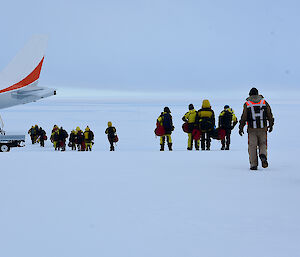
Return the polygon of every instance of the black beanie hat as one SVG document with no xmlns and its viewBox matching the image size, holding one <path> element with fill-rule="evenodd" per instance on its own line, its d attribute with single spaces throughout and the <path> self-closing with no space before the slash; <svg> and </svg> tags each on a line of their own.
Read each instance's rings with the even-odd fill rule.
<svg viewBox="0 0 300 257">
<path fill-rule="evenodd" d="M 228 109 L 229 107 L 229 105 L 225 105 L 224 108 L 224 109 Z"/>
<path fill-rule="evenodd" d="M 164 112 L 169 113 L 171 113 L 170 109 L 168 107 L 164 107 Z"/>
<path fill-rule="evenodd" d="M 189 106 L 189 110 L 193 110 L 194 108 L 193 104 L 190 104 Z"/>
<path fill-rule="evenodd" d="M 249 94 L 249 96 L 256 95 L 258 95 L 258 90 L 257 89 L 253 87 L 250 91 Z"/>
</svg>

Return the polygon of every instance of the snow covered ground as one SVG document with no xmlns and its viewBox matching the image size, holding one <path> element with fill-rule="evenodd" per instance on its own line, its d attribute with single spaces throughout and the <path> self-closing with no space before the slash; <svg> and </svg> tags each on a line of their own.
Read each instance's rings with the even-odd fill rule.
<svg viewBox="0 0 300 257">
<path fill-rule="evenodd" d="M 295 94 L 293 99 L 283 100 L 280 95 L 268 91 L 265 98 L 271 105 L 275 118 L 274 132 L 269 135 L 269 168 L 255 172 L 249 172 L 247 145 L 247 136 L 239 137 L 237 128 L 233 131 L 231 151 L 220 151 L 220 142 L 214 141 L 210 152 L 186 152 L 187 136 L 181 129 L 181 118 L 191 101 L 198 110 L 205 96 L 201 94 L 190 97 L 178 95 L 155 97 L 150 94 L 146 96 L 136 94 L 135 97 L 107 95 L 103 98 L 83 96 L 75 98 L 54 97 L 35 103 L 2 110 L 1 114 L 7 131 L 26 133 L 31 126 L 37 124 L 45 129 L 48 135 L 55 123 L 69 131 L 79 125 L 83 130 L 88 124 L 95 134 L 94 152 L 55 152 L 48 140 L 45 149 L 31 144 L 28 136 L 26 147 L 0 154 L 1 165 L 0 178 L 0 257 L 26 256 L 31 257 L 84 257 L 88 256 L 123 257 L 200 257 L 298 257 L 300 252 L 300 209 L 299 205 L 300 177 L 297 159 L 299 155 L 299 137 L 297 132 L 300 101 Z M 157 117 L 166 105 L 171 109 L 175 125 L 173 136 L 174 152 L 159 152 L 159 138 L 155 138 L 153 131 Z M 238 94 L 209 98 L 217 116 L 225 104 L 229 104 L 240 118 L 245 96 Z M 108 152 L 109 146 L 104 131 L 109 120 L 115 125 L 120 139 L 115 152 Z"/>
</svg>

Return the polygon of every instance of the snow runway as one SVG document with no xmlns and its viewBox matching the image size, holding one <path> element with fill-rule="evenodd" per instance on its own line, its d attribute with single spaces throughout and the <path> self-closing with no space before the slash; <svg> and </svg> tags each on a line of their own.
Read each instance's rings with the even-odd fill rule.
<svg viewBox="0 0 300 257">
<path fill-rule="evenodd" d="M 300 177 L 297 163 L 299 139 L 288 136 L 286 132 L 291 120 L 299 124 L 294 118 L 299 106 L 298 101 L 288 105 L 267 99 L 271 105 L 275 118 L 274 132 L 269 135 L 269 169 L 249 172 L 246 136 L 240 137 L 235 129 L 233 133 L 231 152 L 220 151 L 220 142 L 214 141 L 210 152 L 186 152 L 187 136 L 181 130 L 181 117 L 187 110 L 187 104 L 174 101 L 167 104 L 171 109 L 175 125 L 173 152 L 159 152 L 159 139 L 154 137 L 155 121 L 166 103 L 160 102 L 137 102 L 107 103 L 89 99 L 78 101 L 52 98 L 44 101 L 4 110 L 1 114 L 5 122 L 7 131 L 27 132 L 31 125 L 38 124 L 46 130 L 48 135 L 54 124 L 62 125 L 68 132 L 77 126 L 84 128 L 88 124 L 95 134 L 94 152 L 55 152 L 48 141 L 45 149 L 30 145 L 28 136 L 26 148 L 13 150 L 0 156 L 2 167 L 0 174 L 0 256 L 12 257 L 19 256 L 154 256 L 185 256 L 276 257 L 297 256 L 300 251 L 300 226 L 299 207 Z M 116 126 L 120 140 L 115 153 L 108 152 L 109 146 L 104 132 L 108 119 Z M 211 102 L 217 116 L 225 103 L 217 100 Z M 231 103 L 239 119 L 243 101 Z"/>
</svg>

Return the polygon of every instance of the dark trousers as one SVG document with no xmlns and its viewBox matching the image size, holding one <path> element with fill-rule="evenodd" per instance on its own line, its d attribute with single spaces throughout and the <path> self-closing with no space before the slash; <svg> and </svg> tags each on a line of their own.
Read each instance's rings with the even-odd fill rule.
<svg viewBox="0 0 300 257">
<path fill-rule="evenodd" d="M 226 134 L 225 133 L 225 137 L 222 141 L 221 139 L 222 147 L 229 147 L 230 144 L 231 130 L 225 130 Z"/>
<path fill-rule="evenodd" d="M 72 150 L 76 150 L 76 146 L 75 142 L 71 142 L 71 148 Z"/>
<path fill-rule="evenodd" d="M 114 144 L 113 146 L 114 142 L 114 138 L 108 138 L 110 145 L 110 151 L 114 151 L 115 149 L 114 148 Z"/>
<path fill-rule="evenodd" d="M 206 149 L 210 149 L 210 142 L 211 144 L 210 133 L 208 132 L 202 132 L 201 135 L 201 149 L 204 150 L 205 150 L 205 146 L 206 144 Z"/>
</svg>

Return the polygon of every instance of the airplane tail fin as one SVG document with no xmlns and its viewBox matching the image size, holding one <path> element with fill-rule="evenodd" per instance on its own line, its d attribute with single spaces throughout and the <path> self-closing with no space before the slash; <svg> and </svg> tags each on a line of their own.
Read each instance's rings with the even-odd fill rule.
<svg viewBox="0 0 300 257">
<path fill-rule="evenodd" d="M 37 81 L 39 78 L 45 55 L 45 51 L 47 46 L 48 37 L 44 35 L 34 35 L 25 46 L 6 67 L 0 74 L 0 93 L 6 92 L 21 88 L 29 85 Z"/>
<path fill-rule="evenodd" d="M 44 88 L 42 87 L 37 87 L 40 74 L 44 59 L 48 38 L 44 35 L 34 35 L 25 46 L 13 59 L 9 64 L 0 74 L 0 109 L 20 104 L 28 103 L 46 97 L 57 94 L 56 93 L 55 89 Z"/>
</svg>

